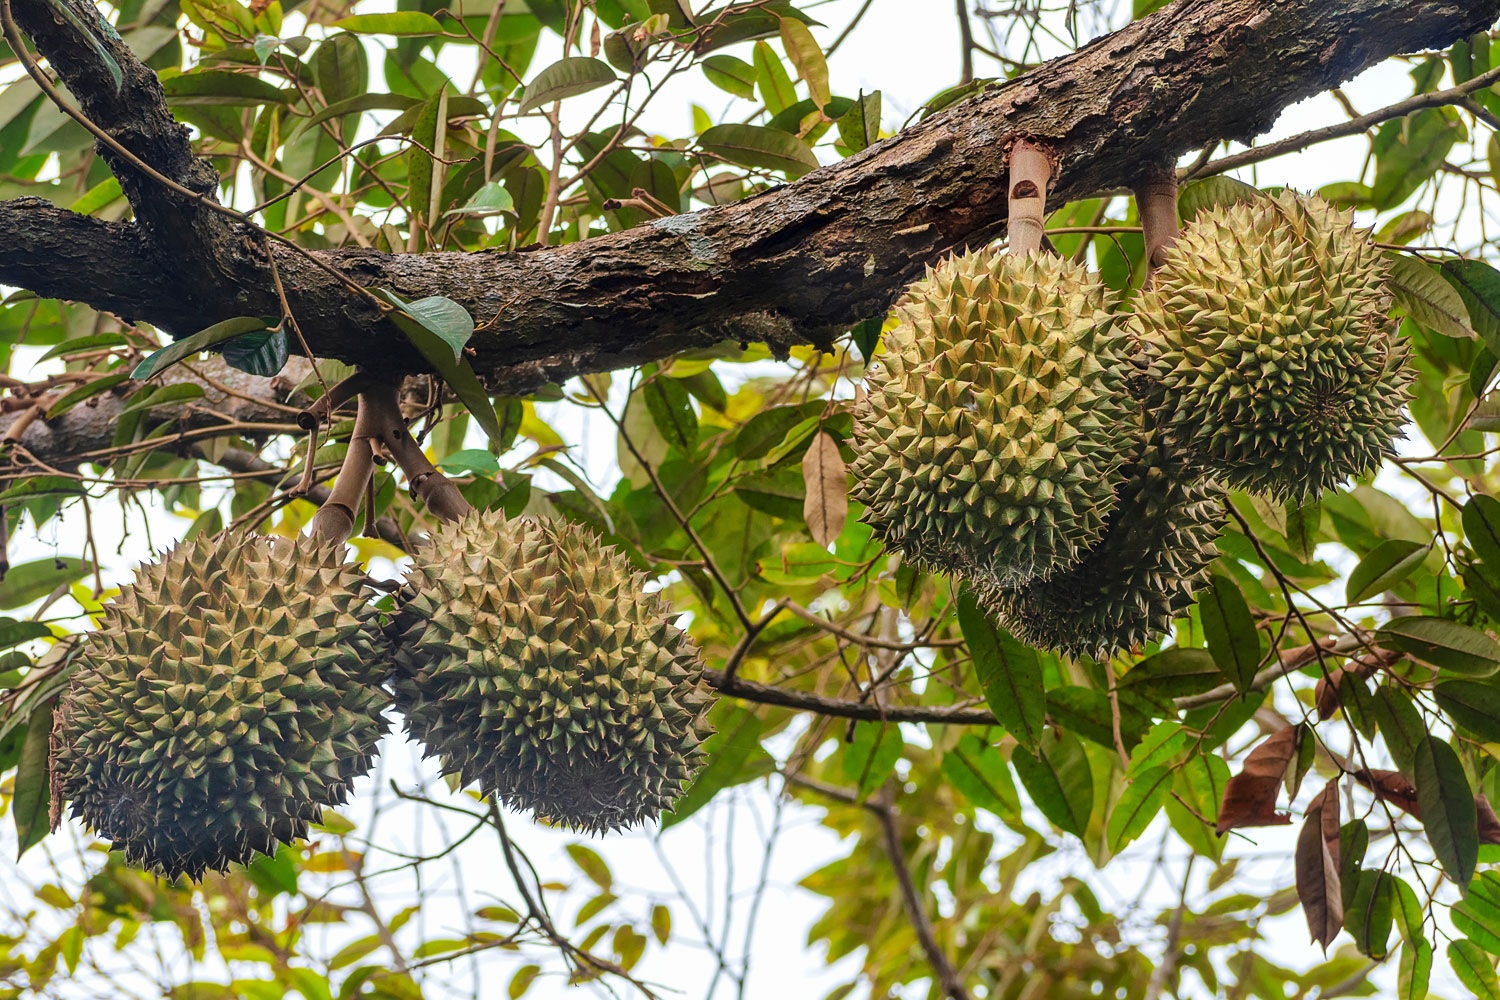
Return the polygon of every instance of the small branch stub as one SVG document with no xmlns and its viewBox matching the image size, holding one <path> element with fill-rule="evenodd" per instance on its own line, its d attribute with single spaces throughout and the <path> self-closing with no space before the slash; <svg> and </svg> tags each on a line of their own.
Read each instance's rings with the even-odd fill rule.
<svg viewBox="0 0 1500 1000">
<path fill-rule="evenodd" d="M 1165 262 L 1167 251 L 1176 241 L 1180 233 L 1178 209 L 1178 184 L 1175 170 L 1171 164 L 1159 163 L 1146 169 L 1135 183 L 1134 190 L 1143 233 L 1148 264 L 1153 271 Z"/>
<path fill-rule="evenodd" d="M 1019 256 L 1040 251 L 1045 230 L 1044 216 L 1048 185 L 1052 175 L 1051 157 L 1042 148 L 1023 140 L 1017 140 L 1011 149 L 1010 159 L 1008 202 L 1009 214 L 1008 223 L 1009 253 Z"/>
</svg>

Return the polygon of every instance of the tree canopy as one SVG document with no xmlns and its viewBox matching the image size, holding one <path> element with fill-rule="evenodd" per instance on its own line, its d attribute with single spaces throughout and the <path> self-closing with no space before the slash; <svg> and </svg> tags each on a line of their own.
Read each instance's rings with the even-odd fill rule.
<svg viewBox="0 0 1500 1000">
<path fill-rule="evenodd" d="M 670 995 L 674 956 L 698 949 L 714 958 L 708 995 L 757 995 L 755 925 L 786 808 L 838 842 L 829 862 L 797 874 L 818 909 L 807 945 L 851 976 L 828 995 L 972 998 L 1423 995 L 1500 991 L 1500 567 L 1500 256 L 1490 235 L 1500 186 L 1500 0 L 1157 0 L 956 4 L 961 42 L 957 51 L 900 57 L 951 61 L 951 82 L 904 121 L 829 64 L 876 2 L 621 0 L 304 0 L 0 0 L 0 385 L 0 540 L 0 611 L 0 808 L 9 813 L 0 918 L 0 996 L 405 997 L 585 990 Z M 361 783 L 348 810 L 327 810 L 306 841 L 200 881 L 169 882 L 132 868 L 67 817 L 48 767 L 54 707 L 105 604 L 129 576 L 111 550 L 169 522 L 178 541 L 233 527 L 292 537 L 343 515 L 355 554 L 382 580 L 458 505 L 582 524 L 649 577 L 701 651 L 716 700 L 704 765 L 659 829 L 630 834 L 676 864 L 663 844 L 727 815 L 767 858 L 756 883 L 728 880 L 721 900 L 675 878 L 640 886 L 604 841 L 564 836 L 557 864 L 532 856 L 530 823 L 436 775 Z M 1301 502 L 1231 491 L 1209 583 L 1168 636 L 1103 660 L 1028 647 L 987 614 L 972 589 L 889 553 L 850 496 L 855 399 L 904 289 L 949 254 L 1004 240 L 1016 147 L 1045 154 L 1047 251 L 1087 265 L 1128 304 L 1150 278 L 1152 224 L 1131 194 L 1164 183 L 1181 220 L 1281 191 L 1283 158 L 1351 136 L 1367 146 L 1316 192 L 1372 228 L 1413 375 L 1406 440 L 1375 474 Z M 394 399 L 373 478 L 349 471 L 370 437 L 346 403 L 378 386 Z M 1287 107 L 1330 92 L 1345 113 L 1308 131 L 1262 142 Z M 1377 109 L 1346 82 L 1375 67 L 1400 93 Z M 441 918 L 424 889 L 458 859 L 463 869 Z"/>
</svg>

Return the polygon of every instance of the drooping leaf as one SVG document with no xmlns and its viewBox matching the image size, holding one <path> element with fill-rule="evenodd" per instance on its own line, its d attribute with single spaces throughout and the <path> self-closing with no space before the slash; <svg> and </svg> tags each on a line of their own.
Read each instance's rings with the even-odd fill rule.
<svg viewBox="0 0 1500 1000">
<path fill-rule="evenodd" d="M 1325 811 L 1332 810 L 1334 830 L 1337 830 L 1337 782 L 1330 782 L 1309 807 L 1298 839 L 1295 857 L 1296 888 L 1312 938 L 1325 950 L 1343 927 L 1344 918 L 1338 858 L 1330 848 L 1337 849 L 1337 836 L 1331 846 L 1325 835 Z"/>
<path fill-rule="evenodd" d="M 848 495 L 847 471 L 836 441 L 824 430 L 816 434 L 803 459 L 802 468 L 806 492 L 803 514 L 810 534 L 819 545 L 828 546 L 843 532 L 848 512 Z"/>
<path fill-rule="evenodd" d="M 1215 831 L 1220 834 L 1235 828 L 1291 824 L 1291 815 L 1277 813 L 1275 807 L 1286 771 L 1297 756 L 1298 726 L 1287 726 L 1268 737 L 1247 755 L 1240 773 L 1231 778 L 1225 788 Z"/>
<path fill-rule="evenodd" d="M 716 86 L 737 97 L 747 100 L 753 100 L 755 95 L 755 67 L 736 56 L 719 54 L 706 57 L 700 64 L 705 76 Z"/>
<path fill-rule="evenodd" d="M 1421 820 L 1434 853 L 1445 871 L 1462 892 L 1466 891 L 1474 872 L 1478 853 L 1477 812 L 1474 795 L 1457 754 L 1447 742 L 1430 735 L 1417 746 L 1414 764 L 1414 784 L 1416 788 Z"/>
<path fill-rule="evenodd" d="M 18 839 L 17 857 L 40 841 L 50 830 L 50 798 L 49 741 L 52 728 L 53 702 L 48 700 L 31 711 L 15 775 L 13 797 L 11 805 Z"/>
<path fill-rule="evenodd" d="M 1401 772 L 1385 769 L 1369 769 L 1361 768 L 1352 772 L 1352 777 L 1360 784 L 1372 792 L 1376 798 L 1420 819 L 1421 807 L 1416 788 Z M 1415 746 L 1413 752 L 1413 766 L 1415 766 Z"/>
<path fill-rule="evenodd" d="M 944 777 L 972 803 L 999 816 L 1012 816 L 1019 813 L 1020 803 L 1009 767 L 1000 751 L 973 733 L 966 733 L 954 747 L 943 754 L 941 768 Z"/>
<path fill-rule="evenodd" d="M 1199 609 L 1208 649 L 1224 675 L 1242 691 L 1251 688 L 1259 664 L 1261 653 L 1260 636 L 1243 595 L 1237 585 L 1225 575 L 1215 574 L 1211 584 L 1200 596 Z"/>
<path fill-rule="evenodd" d="M 1049 730 L 1040 743 L 1039 752 L 1035 753 L 1024 747 L 1017 747 L 1012 756 L 1012 766 L 1031 799 L 1048 819 L 1060 829 L 1082 837 L 1087 828 L 1093 804 L 1093 779 L 1084 745 L 1073 735 Z"/>
<path fill-rule="evenodd" d="M 1475 942 L 1465 939 L 1456 939 L 1448 944 L 1446 951 L 1453 972 L 1477 1000 L 1500 1000 L 1500 979 L 1497 979 L 1494 961 Z"/>
<path fill-rule="evenodd" d="M 1465 503 L 1462 514 L 1462 524 L 1466 541 L 1477 557 L 1489 564 L 1500 566 L 1500 500 L 1487 494 L 1475 494 Z"/>
<path fill-rule="evenodd" d="M 1360 953 L 1377 960 L 1383 959 L 1389 955 L 1389 938 L 1393 920 L 1393 909 L 1395 901 L 1394 883 L 1391 875 L 1380 869 L 1367 869 L 1362 871 L 1345 919 L 1345 923 Z"/>
<path fill-rule="evenodd" d="M 1486 741 L 1500 743 L 1500 688 L 1490 683 L 1460 679 L 1440 680 L 1433 691 L 1439 706 L 1457 725 Z"/>
<path fill-rule="evenodd" d="M 420 300 L 421 306 L 415 313 L 410 308 L 419 303 L 406 303 L 389 290 L 381 289 L 377 293 L 399 308 L 390 312 L 389 317 L 456 395 L 496 447 L 501 447 L 507 436 L 498 420 L 494 406 L 467 359 L 462 356 L 462 348 L 473 331 L 473 320 L 462 307 L 448 299 L 435 296 Z"/>
<path fill-rule="evenodd" d="M 1040 659 L 1036 651 L 1022 643 L 992 620 L 981 608 L 972 590 L 965 586 L 958 598 L 958 614 L 960 625 L 988 704 L 999 722 L 1026 747 L 1036 749 L 1041 743 L 1046 716 L 1046 693 Z"/>
<path fill-rule="evenodd" d="M 1493 955 L 1500 956 L 1500 876 L 1493 872 L 1482 872 L 1471 883 L 1468 894 L 1451 907 L 1450 915 L 1455 928 Z"/>
<path fill-rule="evenodd" d="M 860 722 L 855 725 L 852 741 L 846 745 L 843 761 L 844 775 L 855 782 L 861 796 L 866 796 L 878 789 L 890 775 L 903 750 L 904 744 L 898 725 L 878 722 Z"/>
<path fill-rule="evenodd" d="M 1171 786 L 1172 774 L 1170 768 L 1160 766 L 1147 769 L 1132 778 L 1112 810 L 1106 829 L 1107 844 L 1112 853 L 1118 853 L 1143 833 L 1160 811 Z"/>
<path fill-rule="evenodd" d="M 1471 325 L 1492 354 L 1500 357 L 1500 271 L 1481 259 L 1449 259 L 1440 264 L 1443 277 L 1457 290 L 1467 309 Z"/>
</svg>

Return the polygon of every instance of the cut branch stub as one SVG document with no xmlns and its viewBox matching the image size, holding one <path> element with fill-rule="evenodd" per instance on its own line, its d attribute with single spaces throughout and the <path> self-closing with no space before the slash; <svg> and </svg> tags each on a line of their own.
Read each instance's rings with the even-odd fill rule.
<svg viewBox="0 0 1500 1000">
<path fill-rule="evenodd" d="M 1009 219 L 1008 223 L 1009 253 L 1019 256 L 1040 251 L 1045 230 L 1044 216 L 1048 185 L 1052 175 L 1051 157 L 1042 148 L 1024 140 L 1017 140 L 1012 147 L 1010 158 L 1008 201 Z"/>
</svg>

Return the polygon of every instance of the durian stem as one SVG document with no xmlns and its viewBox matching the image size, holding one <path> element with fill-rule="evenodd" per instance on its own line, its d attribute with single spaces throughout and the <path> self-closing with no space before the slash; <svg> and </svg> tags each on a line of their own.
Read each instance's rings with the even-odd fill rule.
<svg viewBox="0 0 1500 1000">
<path fill-rule="evenodd" d="M 367 405 L 367 396 L 361 396 L 358 412 L 344 461 L 334 485 L 312 521 L 312 533 L 318 537 L 346 541 L 353 532 L 355 514 L 374 470 L 374 456 L 372 441 L 378 437 L 378 417 L 373 406 Z"/>
<path fill-rule="evenodd" d="M 1137 180 L 1134 190 L 1144 238 L 1147 259 L 1151 269 L 1155 270 L 1165 262 L 1167 250 L 1175 243 L 1179 235 L 1178 188 L 1175 169 L 1169 164 L 1160 163 L 1147 168 Z"/>
<path fill-rule="evenodd" d="M 364 372 L 358 372 L 330 387 L 323 396 L 301 411 L 297 416 L 297 423 L 305 430 L 315 430 L 321 423 L 330 421 L 332 414 L 344 404 L 377 383 L 372 375 Z"/>
<path fill-rule="evenodd" d="M 376 431 L 372 438 L 380 444 L 406 475 L 413 496 L 444 521 L 458 521 L 475 510 L 455 485 L 432 464 L 409 432 L 400 410 L 398 388 L 394 385 L 380 385 L 366 389 L 361 398 L 361 414 L 368 407 L 376 416 Z"/>
<path fill-rule="evenodd" d="M 1016 140 L 1010 154 L 1009 187 L 1008 252 L 1018 256 L 1037 252 L 1041 249 L 1045 228 L 1044 217 L 1047 189 L 1052 173 L 1051 158 L 1043 149 L 1024 140 Z"/>
</svg>

